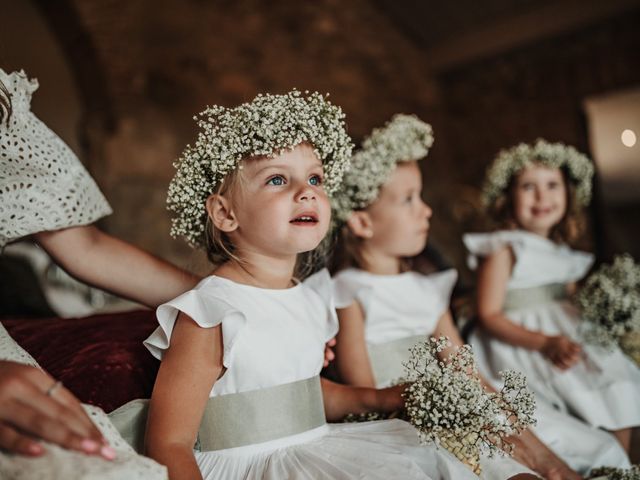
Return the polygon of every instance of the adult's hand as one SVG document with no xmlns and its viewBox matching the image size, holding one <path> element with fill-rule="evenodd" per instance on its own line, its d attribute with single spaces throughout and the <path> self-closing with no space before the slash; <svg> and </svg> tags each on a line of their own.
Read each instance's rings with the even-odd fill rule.
<svg viewBox="0 0 640 480">
<path fill-rule="evenodd" d="M 43 440 L 54 443 L 66 448 L 111 459 L 115 458 L 115 451 L 108 445 L 100 432 L 90 419 L 77 399 L 65 388 L 46 373 L 34 367 L 9 361 L 0 361 L 0 448 L 16 454 L 39 456 L 45 452 L 45 447 L 38 440 Z"/>
</svg>

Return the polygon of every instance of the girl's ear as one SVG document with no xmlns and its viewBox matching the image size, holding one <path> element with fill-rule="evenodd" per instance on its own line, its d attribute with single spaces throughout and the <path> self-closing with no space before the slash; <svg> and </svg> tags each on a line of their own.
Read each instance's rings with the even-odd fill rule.
<svg viewBox="0 0 640 480">
<path fill-rule="evenodd" d="M 369 239 L 373 237 L 373 222 L 368 212 L 361 210 L 359 211 L 352 211 L 346 223 L 353 234 L 360 238 Z"/>
<path fill-rule="evenodd" d="M 213 194 L 206 199 L 206 209 L 209 217 L 216 228 L 226 233 L 230 233 L 238 228 L 238 223 L 230 204 L 229 200 L 223 196 L 218 194 Z"/>
</svg>

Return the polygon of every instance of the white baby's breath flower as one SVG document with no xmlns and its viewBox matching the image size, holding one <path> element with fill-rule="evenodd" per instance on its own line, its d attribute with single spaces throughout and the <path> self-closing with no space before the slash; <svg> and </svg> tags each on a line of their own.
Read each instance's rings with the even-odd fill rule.
<svg viewBox="0 0 640 480">
<path fill-rule="evenodd" d="M 398 162 L 419 160 L 427 155 L 434 141 L 432 129 L 430 125 L 422 121 L 413 115 L 397 114 L 381 128 L 374 129 L 370 135 L 363 141 L 361 149 L 353 155 L 350 167 L 345 174 L 340 188 L 332 197 L 332 206 L 337 220 L 345 221 L 353 210 L 367 207 L 377 198 L 380 187 L 385 183 Z"/>
<path fill-rule="evenodd" d="M 205 244 L 205 231 L 206 221 L 205 200 L 228 174 L 237 168 L 241 159 L 254 156 L 273 156 L 287 149 L 291 149 L 304 142 L 311 144 L 322 162 L 325 176 L 324 185 L 328 193 L 335 191 L 349 162 L 353 145 L 346 131 L 343 111 L 317 92 L 303 94 L 296 89 L 286 94 L 280 95 L 263 94 L 256 97 L 250 102 L 234 108 L 215 106 L 209 107 L 194 118 L 200 130 L 195 143 L 186 147 L 174 165 L 177 170 L 169 186 L 167 202 L 169 210 L 173 212 L 171 233 L 173 237 L 184 236 L 191 246 L 202 248 Z"/>
<path fill-rule="evenodd" d="M 509 149 L 500 152 L 487 171 L 482 192 L 482 199 L 485 206 L 489 207 L 495 203 L 497 199 L 505 193 L 513 176 L 530 165 L 537 164 L 553 168 L 565 168 L 570 180 L 576 184 L 576 199 L 579 205 L 585 206 L 589 204 L 592 193 L 592 179 L 594 172 L 594 167 L 590 159 L 573 148 L 562 143 L 550 143 L 543 139 L 539 139 L 532 145 L 522 143 Z"/>
<path fill-rule="evenodd" d="M 450 345 L 448 339 L 441 337 L 427 340 L 412 347 L 410 360 L 405 363 L 407 387 L 404 394 L 406 412 L 410 422 L 417 430 L 422 443 L 431 442 L 449 448 L 452 438 L 456 441 L 456 455 L 471 456 L 486 453 L 490 455 L 511 453 L 512 446 L 505 437 L 515 434 L 534 424 L 535 400 L 533 393 L 527 388 L 525 375 L 512 371 L 501 372 L 504 386 L 498 393 L 492 393 L 485 390 L 481 382 L 471 346 L 467 345 L 455 349 L 443 363 L 437 355 Z"/>
<path fill-rule="evenodd" d="M 582 326 L 582 333 L 587 342 L 607 348 L 611 348 L 620 343 L 622 337 L 631 332 L 640 332 L 640 265 L 636 264 L 630 254 L 615 256 L 613 264 L 603 264 L 597 271 L 590 275 L 576 297 L 578 305 L 582 308 L 582 315 L 586 322 Z"/>
</svg>

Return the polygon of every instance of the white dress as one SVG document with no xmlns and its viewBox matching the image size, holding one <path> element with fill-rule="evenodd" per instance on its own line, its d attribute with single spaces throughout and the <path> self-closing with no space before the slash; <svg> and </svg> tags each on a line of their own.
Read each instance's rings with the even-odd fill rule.
<svg viewBox="0 0 640 480">
<path fill-rule="evenodd" d="M 494 376 L 503 368 L 517 368 L 527 373 L 530 384 L 539 397 L 559 409 L 571 413 L 591 425 L 613 430 L 640 425 L 640 369 L 618 349 L 612 352 L 587 344 L 582 344 L 583 352 L 582 359 L 573 367 L 565 371 L 558 369 L 539 352 L 513 346 L 490 337 L 479 331 L 474 340 L 474 345 L 483 363 Z M 465 235 L 464 241 L 472 256 L 471 261 L 476 263 L 476 256 L 484 256 L 508 244 L 513 251 L 516 259 L 512 274 L 507 286 L 507 293 L 517 289 L 525 289 L 553 284 L 565 284 L 579 280 L 585 275 L 592 264 L 593 258 L 590 254 L 574 251 L 565 246 L 558 245 L 543 237 L 522 231 L 503 231 L 491 234 Z M 511 321 L 532 331 L 538 331 L 548 335 L 565 335 L 578 342 L 582 343 L 578 330 L 581 320 L 578 310 L 566 299 L 558 299 L 512 309 L 506 312 Z"/>
<path fill-rule="evenodd" d="M 589 468 L 603 465 L 628 466 L 628 458 L 613 436 L 597 428 L 616 429 L 640 424 L 640 370 L 619 351 L 609 353 L 598 347 L 582 344 L 584 355 L 580 362 L 565 372 L 560 370 L 538 352 L 516 347 L 492 337 L 480 329 L 476 329 L 470 340 L 481 370 L 495 386 L 499 386 L 498 372 L 509 367 L 526 373 L 529 385 L 536 393 L 538 408 L 538 425 L 533 431 L 574 469 L 584 472 Z M 476 268 L 479 258 L 486 256 L 505 246 L 510 246 L 515 256 L 515 262 L 510 280 L 507 285 L 507 292 L 523 292 L 531 298 L 535 297 L 534 288 L 575 282 L 585 275 L 594 261 L 591 254 L 575 251 L 532 233 L 516 230 L 482 234 L 466 234 L 463 239 L 470 253 L 469 262 L 470 268 Z M 522 306 L 505 311 L 510 320 L 528 329 L 550 335 L 563 334 L 579 342 L 578 327 L 580 320 L 578 312 L 568 300 L 559 298 Z M 583 420 L 586 424 L 570 416 Z"/>
<path fill-rule="evenodd" d="M 365 338 L 371 356 L 377 346 L 399 341 L 406 338 L 417 340 L 419 336 L 425 338 L 434 332 L 441 317 L 448 309 L 452 290 L 457 279 L 457 273 L 454 269 L 428 275 L 424 275 L 414 272 L 407 272 L 397 275 L 378 275 L 356 269 L 347 269 L 338 273 L 334 278 L 334 290 L 337 308 L 345 308 L 357 300 L 364 310 L 365 318 Z M 509 457 L 495 456 L 491 458 L 482 455 L 481 460 L 482 473 L 481 477 L 490 480 L 505 479 L 520 473 L 535 473 Z M 393 356 L 393 365 L 385 365 L 383 373 L 378 373 L 373 362 L 374 375 L 379 388 L 395 383 L 406 375 L 401 361 Z M 405 361 L 410 356 L 407 350 Z"/>
<path fill-rule="evenodd" d="M 154 356 L 161 358 L 164 350 L 169 347 L 172 329 L 179 310 L 186 313 L 202 328 L 222 325 L 224 375 L 212 386 L 211 397 L 270 388 L 317 376 L 322 368 L 325 342 L 336 334 L 337 328 L 329 275 L 324 269 L 295 287 L 279 290 L 263 289 L 241 284 L 216 276 L 207 277 L 194 289 L 159 307 L 157 313 L 160 327 L 144 342 Z M 371 478 L 378 479 L 401 478 L 405 479 L 476 478 L 465 466 L 448 453 L 420 446 L 416 434 L 406 423 L 396 420 L 358 424 L 328 424 L 297 434 L 244 446 L 204 452 L 193 451 L 204 479 L 225 478 L 266 479 Z"/>
<path fill-rule="evenodd" d="M 111 209 L 101 192 L 82 164 L 66 144 L 30 111 L 31 96 L 38 87 L 37 80 L 28 78 L 23 71 L 8 74 L 0 68 L 0 80 L 10 93 L 13 112 L 9 121 L 0 123 L 0 250 L 9 242 L 37 232 L 54 230 L 74 226 L 87 225 L 111 213 Z"/>
<path fill-rule="evenodd" d="M 121 437 L 101 409 L 88 405 L 83 405 L 87 413 L 117 453 L 116 459 L 112 461 L 61 448 L 43 441 L 47 453 L 38 457 L 31 457 L 10 454 L 0 451 L 0 478 L 4 480 L 115 480 L 168 480 L 167 469 L 152 460 L 137 454 Z M 11 361 L 39 368 L 37 362 L 11 338 L 5 328 L 0 323 L 0 360 Z"/>
</svg>

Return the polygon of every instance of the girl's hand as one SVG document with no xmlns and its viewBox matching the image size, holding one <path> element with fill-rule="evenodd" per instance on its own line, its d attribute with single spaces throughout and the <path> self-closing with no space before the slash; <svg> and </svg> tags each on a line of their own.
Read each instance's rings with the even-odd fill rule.
<svg viewBox="0 0 640 480">
<path fill-rule="evenodd" d="M 87 415 L 78 400 L 64 387 L 56 384 L 55 380 L 44 372 L 34 367 L 8 361 L 0 361 L 0 448 L 19 454 L 37 456 L 45 453 L 45 447 L 37 440 L 44 440 L 57 444 L 62 447 L 90 454 L 100 455 L 107 459 L 114 459 L 115 451 L 107 445 L 100 432 Z"/>
<path fill-rule="evenodd" d="M 372 410 L 382 412 L 392 412 L 404 409 L 405 403 L 402 394 L 406 388 L 406 384 L 394 385 L 396 386 L 376 390 L 376 408 Z"/>
<path fill-rule="evenodd" d="M 547 336 L 543 346 L 540 351 L 548 359 L 557 367 L 563 370 L 567 370 L 568 369 L 577 363 L 580 357 L 581 349 L 580 345 L 574 342 L 567 337 L 562 335 L 556 336 Z"/>
<path fill-rule="evenodd" d="M 335 359 L 335 354 L 332 349 L 336 345 L 336 341 L 335 337 L 329 340 L 325 345 L 324 358 L 323 367 L 327 367 L 331 361 Z"/>
</svg>

